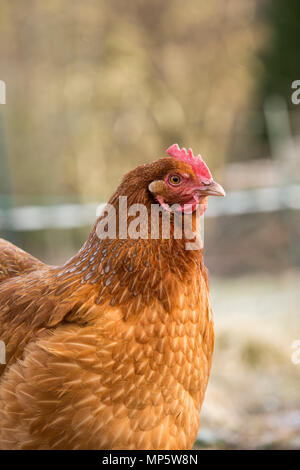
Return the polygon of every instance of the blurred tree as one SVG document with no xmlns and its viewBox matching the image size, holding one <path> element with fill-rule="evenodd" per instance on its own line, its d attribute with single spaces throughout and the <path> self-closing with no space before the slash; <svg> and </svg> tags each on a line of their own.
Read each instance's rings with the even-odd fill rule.
<svg viewBox="0 0 300 470">
<path fill-rule="evenodd" d="M 21 0 L 14 2 L 0 1 L 0 50 L 2 79 L 6 81 L 9 95 L 6 120 L 8 157 L 12 168 L 13 188 L 17 201 L 21 203 L 67 200 L 105 200 L 117 184 L 122 174 L 134 166 L 161 156 L 169 145 L 177 141 L 180 145 L 193 147 L 195 151 L 203 154 L 212 169 L 222 166 L 227 157 L 231 157 L 231 132 L 233 123 L 247 104 L 253 80 L 249 73 L 249 64 L 256 48 L 256 23 L 255 14 L 256 0 L 212 0 L 208 2 L 192 0 L 183 5 L 182 0 L 136 0 L 122 1 L 74 0 L 71 5 L 65 0 L 42 2 L 35 0 Z"/>
<path fill-rule="evenodd" d="M 300 2 L 297 0 L 290 0 L 288 3 L 281 0 L 274 0 L 267 2 L 262 12 L 262 16 L 269 30 L 269 39 L 264 43 L 263 48 L 259 55 L 263 66 L 263 73 L 259 85 L 258 102 L 262 106 L 266 98 L 272 95 L 280 95 L 285 98 L 290 108 L 294 107 L 291 101 L 291 96 L 292 92 L 291 85 L 293 81 L 300 78 L 300 55 L 299 51 L 300 47 L 299 34 L 300 8 Z"/>
<path fill-rule="evenodd" d="M 294 80 L 300 79 L 299 38 L 300 2 L 296 0 L 285 2 L 278 0 L 265 0 L 257 3 L 257 21 L 261 35 L 260 43 L 257 48 L 255 60 L 251 64 L 252 72 L 248 71 L 256 78 L 245 113 L 238 116 L 232 128 L 231 152 L 233 160 L 239 160 L 255 158 L 265 158 L 271 156 L 271 150 L 264 112 L 264 107 L 267 99 L 278 95 L 286 101 L 288 108 L 291 112 L 289 116 L 294 134 L 298 132 L 300 121 L 299 107 L 292 103 L 291 98 L 293 91 L 291 87 Z"/>
</svg>

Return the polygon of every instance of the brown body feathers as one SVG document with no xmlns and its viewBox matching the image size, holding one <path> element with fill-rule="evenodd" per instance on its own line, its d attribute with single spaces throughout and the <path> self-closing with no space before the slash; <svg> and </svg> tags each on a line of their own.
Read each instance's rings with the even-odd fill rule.
<svg viewBox="0 0 300 470">
<path fill-rule="evenodd" d="M 6 343 L 6 365 L 0 365 L 0 449 L 191 449 L 195 440 L 199 424 L 199 415 L 209 376 L 214 340 L 206 272 L 203 262 L 201 250 L 185 251 L 185 239 L 125 239 L 99 240 L 95 226 L 81 250 L 62 267 L 47 266 L 5 241 L 0 241 L 0 339 Z M 128 195 L 128 205 L 134 202 L 144 203 L 148 208 L 154 201 L 148 189 L 149 184 L 171 170 L 191 171 L 186 165 L 171 158 L 167 158 L 139 168 L 125 177 L 110 202 L 117 207 L 118 195 Z"/>
</svg>

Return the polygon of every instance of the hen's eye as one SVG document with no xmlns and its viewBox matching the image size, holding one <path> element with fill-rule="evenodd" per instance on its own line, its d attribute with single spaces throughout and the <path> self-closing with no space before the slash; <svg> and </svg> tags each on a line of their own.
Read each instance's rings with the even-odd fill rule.
<svg viewBox="0 0 300 470">
<path fill-rule="evenodd" d="M 169 181 L 172 185 L 176 185 L 180 184 L 181 180 L 181 177 L 178 175 L 172 175 L 169 177 Z"/>
</svg>

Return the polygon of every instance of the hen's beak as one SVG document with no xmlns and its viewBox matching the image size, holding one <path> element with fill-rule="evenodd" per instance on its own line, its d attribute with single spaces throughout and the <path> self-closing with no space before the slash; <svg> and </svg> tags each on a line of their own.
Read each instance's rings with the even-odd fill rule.
<svg viewBox="0 0 300 470">
<path fill-rule="evenodd" d="M 226 195 L 225 191 L 222 186 L 214 181 L 211 182 L 207 184 L 202 184 L 198 189 L 200 195 L 203 196 L 210 196 L 208 195 L 217 196 L 224 196 Z"/>
</svg>

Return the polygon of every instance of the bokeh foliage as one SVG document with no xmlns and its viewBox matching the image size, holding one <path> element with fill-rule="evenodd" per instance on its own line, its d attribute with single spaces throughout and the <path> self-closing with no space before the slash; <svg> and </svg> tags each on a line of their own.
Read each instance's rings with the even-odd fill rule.
<svg viewBox="0 0 300 470">
<path fill-rule="evenodd" d="M 274 0 L 266 3 L 262 9 L 262 13 L 261 17 L 265 24 L 268 31 L 268 34 L 259 54 L 263 67 L 263 71 L 261 79 L 258 83 L 258 100 L 261 105 L 268 96 L 275 95 L 279 95 L 285 98 L 287 103 L 291 109 L 295 108 L 291 101 L 291 82 L 300 78 L 300 48 L 299 31 L 300 3 L 296 0 L 292 0 L 285 2 L 278 0 Z"/>
<path fill-rule="evenodd" d="M 37 202 L 61 200 L 103 200 L 108 197 L 123 173 L 139 163 L 144 163 L 162 155 L 167 147 L 176 141 L 183 146 L 190 146 L 204 155 L 212 169 L 219 167 L 232 156 L 231 139 L 252 98 L 257 66 L 256 51 L 262 37 L 258 24 L 255 0 L 202 1 L 192 0 L 184 4 L 179 0 L 142 0 L 84 1 L 52 0 L 48 2 L 33 0 L 22 0 L 11 2 L 0 0 L 0 40 L 1 78 L 7 83 L 7 105 L 2 108 L 2 117 L 5 123 L 9 165 L 16 203 Z"/>
</svg>

